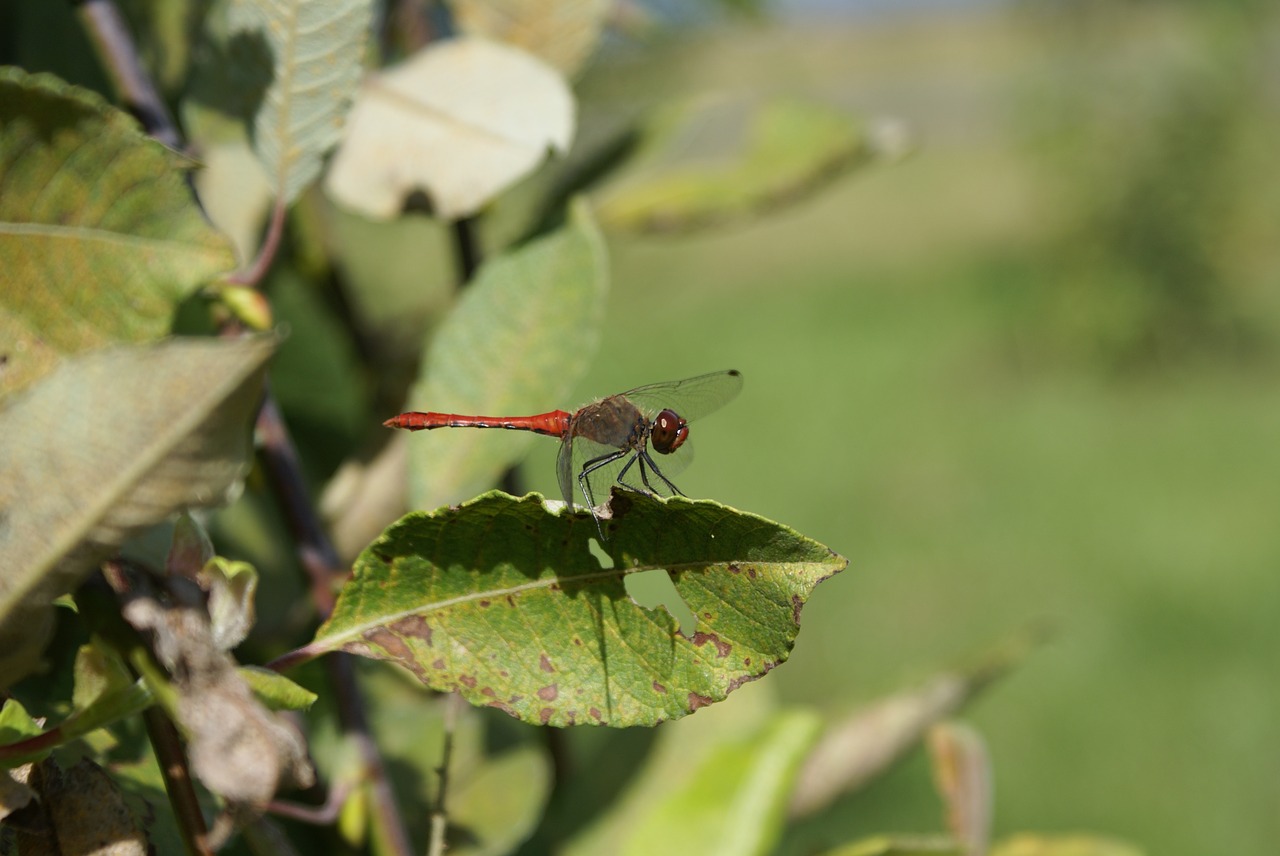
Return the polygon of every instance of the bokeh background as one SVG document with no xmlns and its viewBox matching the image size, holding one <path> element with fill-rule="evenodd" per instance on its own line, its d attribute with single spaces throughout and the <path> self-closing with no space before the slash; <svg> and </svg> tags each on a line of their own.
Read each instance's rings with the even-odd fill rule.
<svg viewBox="0 0 1280 856">
<path fill-rule="evenodd" d="M 793 0 L 748 16 L 712 16 L 655 48 L 606 52 L 581 81 L 587 115 L 606 115 L 694 91 L 800 95 L 865 117 L 900 121 L 913 139 L 913 154 L 837 180 L 815 198 L 755 222 L 690 236 L 609 240 L 615 279 L 603 348 L 575 403 L 642 383 L 736 366 L 747 378 L 741 399 L 694 428 L 699 460 L 681 476 L 682 489 L 785 522 L 851 558 L 851 567 L 815 592 L 792 660 L 766 681 L 785 703 L 814 705 L 833 715 L 966 659 L 1038 620 L 1056 628 L 1052 640 L 968 710 L 994 757 L 997 832 L 1093 830 L 1127 838 L 1153 854 L 1274 853 L 1280 840 L 1280 369 L 1276 347 L 1280 330 L 1280 148 L 1280 32 L 1275 4 L 1236 2 L 818 3 Z M 941 824 L 922 752 L 871 791 L 851 797 L 789 834 L 782 852 L 800 854 L 858 832 L 938 829 Z M 530 484 L 553 495 L 553 444 L 544 444 L 523 468 Z"/>
</svg>

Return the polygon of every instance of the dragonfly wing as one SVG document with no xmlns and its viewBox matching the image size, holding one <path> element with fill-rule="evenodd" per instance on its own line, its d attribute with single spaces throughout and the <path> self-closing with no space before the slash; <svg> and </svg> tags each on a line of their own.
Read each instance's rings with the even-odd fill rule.
<svg viewBox="0 0 1280 856">
<path fill-rule="evenodd" d="M 710 373 L 678 381 L 654 384 L 638 387 L 623 394 L 651 417 L 664 409 L 670 408 L 689 422 L 707 415 L 723 406 L 739 394 L 742 388 L 742 377 L 739 371 L 729 370 Z"/>
<path fill-rule="evenodd" d="M 576 503 L 576 472 L 573 460 L 573 443 L 566 439 L 561 445 L 557 460 L 557 475 L 562 497 L 568 506 L 569 511 L 572 511 Z"/>
</svg>

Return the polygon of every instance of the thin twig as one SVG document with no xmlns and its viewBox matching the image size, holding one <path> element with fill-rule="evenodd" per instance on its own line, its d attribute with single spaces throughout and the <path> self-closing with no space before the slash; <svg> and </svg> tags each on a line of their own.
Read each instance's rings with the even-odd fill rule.
<svg viewBox="0 0 1280 856">
<path fill-rule="evenodd" d="M 213 851 L 209 844 L 208 827 L 196 794 L 184 745 L 175 725 L 160 705 L 154 705 L 143 711 L 144 721 L 181 836 L 188 852 L 197 856 L 212 856 Z M 111 621 L 111 628 L 96 628 L 97 632 L 107 631 L 118 643 L 130 646 L 142 657 L 153 657 L 140 634 L 117 613 L 100 610 L 102 618 Z M 102 564 L 103 577 L 117 598 L 129 595 L 135 588 L 130 572 L 123 561 L 112 560 Z M 139 676 L 139 670 L 123 648 L 122 652 L 135 681 Z"/>
<path fill-rule="evenodd" d="M 268 394 L 260 411 L 257 425 L 260 443 L 260 455 L 272 494 L 276 497 L 296 543 L 300 559 L 310 580 L 313 599 L 321 616 L 327 616 L 332 610 L 334 600 L 332 585 L 343 571 L 336 552 L 321 522 L 304 484 L 296 451 L 273 398 Z M 380 753 L 371 732 L 350 654 L 336 653 L 325 658 L 324 663 L 336 698 L 338 717 L 347 738 L 354 742 L 360 754 L 372 792 L 374 810 L 389 852 L 402 856 L 409 856 L 413 851 Z"/>
<path fill-rule="evenodd" d="M 248 269 L 229 278 L 230 282 L 241 285 L 256 287 L 266 275 L 278 251 L 287 217 L 287 206 L 282 198 L 278 198 L 272 210 L 272 214 L 265 239 L 254 262 Z"/>
<path fill-rule="evenodd" d="M 447 846 L 448 815 L 446 802 L 451 759 L 462 699 L 457 693 L 450 693 L 445 700 L 443 720 L 441 761 L 436 771 L 439 781 L 435 803 L 431 811 L 430 838 L 428 856 L 442 856 Z"/>
<path fill-rule="evenodd" d="M 319 806 L 313 806 L 282 800 L 273 800 L 268 803 L 267 811 L 274 815 L 313 825 L 324 826 L 335 823 L 352 788 L 350 782 L 342 781 L 332 786 L 324 804 Z"/>
<path fill-rule="evenodd" d="M 155 85 L 143 67 L 128 27 L 114 0 L 81 0 L 73 3 L 90 40 L 117 93 L 126 107 L 141 123 L 148 134 L 171 148 L 181 149 L 182 141 L 178 129 Z"/>
<path fill-rule="evenodd" d="M 299 558 L 310 582 L 313 601 L 322 619 L 331 613 L 335 600 L 332 586 L 345 572 L 336 551 L 328 537 L 312 503 L 302 476 L 300 462 L 284 421 L 269 387 L 257 418 L 256 429 L 259 445 L 259 456 L 269 484 L 283 512 L 285 521 L 297 546 Z"/>
</svg>

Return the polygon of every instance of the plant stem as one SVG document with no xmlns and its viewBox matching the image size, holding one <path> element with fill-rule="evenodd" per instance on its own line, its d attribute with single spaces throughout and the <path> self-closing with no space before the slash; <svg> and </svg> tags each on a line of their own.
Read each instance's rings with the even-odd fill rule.
<svg viewBox="0 0 1280 856">
<path fill-rule="evenodd" d="M 271 219 L 265 239 L 253 264 L 245 271 L 232 276 L 228 280 L 236 284 L 256 287 L 265 276 L 271 265 L 279 248 L 287 215 L 287 207 L 283 199 L 278 197 L 273 207 Z"/>
<path fill-rule="evenodd" d="M 180 135 L 167 107 L 150 77 L 142 66 L 139 55 L 125 21 L 114 0 L 79 0 L 73 4 L 101 62 L 124 106 L 140 121 L 147 133 L 169 147 L 180 150 L 182 143 Z"/>
<path fill-rule="evenodd" d="M 450 693 L 444 700 L 445 705 L 443 721 L 441 762 L 436 771 L 439 778 L 439 782 L 436 800 L 431 812 L 430 837 L 428 856 L 442 856 L 447 846 L 448 815 L 446 806 L 449 772 L 454 741 L 462 700 L 458 693 Z"/>
<path fill-rule="evenodd" d="M 300 561 L 311 582 L 312 597 L 321 616 L 328 616 L 334 605 L 332 584 L 343 572 L 337 553 L 326 533 L 304 484 L 297 455 L 278 408 L 269 390 L 258 416 L 257 428 L 260 445 L 260 456 L 272 494 L 276 497 L 296 543 Z M 372 792 L 374 811 L 388 851 L 399 856 L 410 856 L 413 852 L 387 773 L 367 719 L 351 656 L 343 653 L 335 653 L 323 660 L 336 698 L 338 717 L 346 737 L 357 745 Z"/>
</svg>

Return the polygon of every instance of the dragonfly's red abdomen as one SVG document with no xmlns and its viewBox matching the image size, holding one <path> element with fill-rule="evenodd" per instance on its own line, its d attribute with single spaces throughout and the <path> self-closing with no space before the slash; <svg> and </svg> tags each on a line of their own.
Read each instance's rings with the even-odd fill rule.
<svg viewBox="0 0 1280 856">
<path fill-rule="evenodd" d="M 403 429 L 412 431 L 451 427 L 496 428 L 512 430 L 523 430 L 548 436 L 563 437 L 568 430 L 570 414 L 564 411 L 556 411 L 524 417 L 497 417 L 477 416 L 432 412 L 405 412 L 383 422 L 386 427 Z"/>
</svg>

